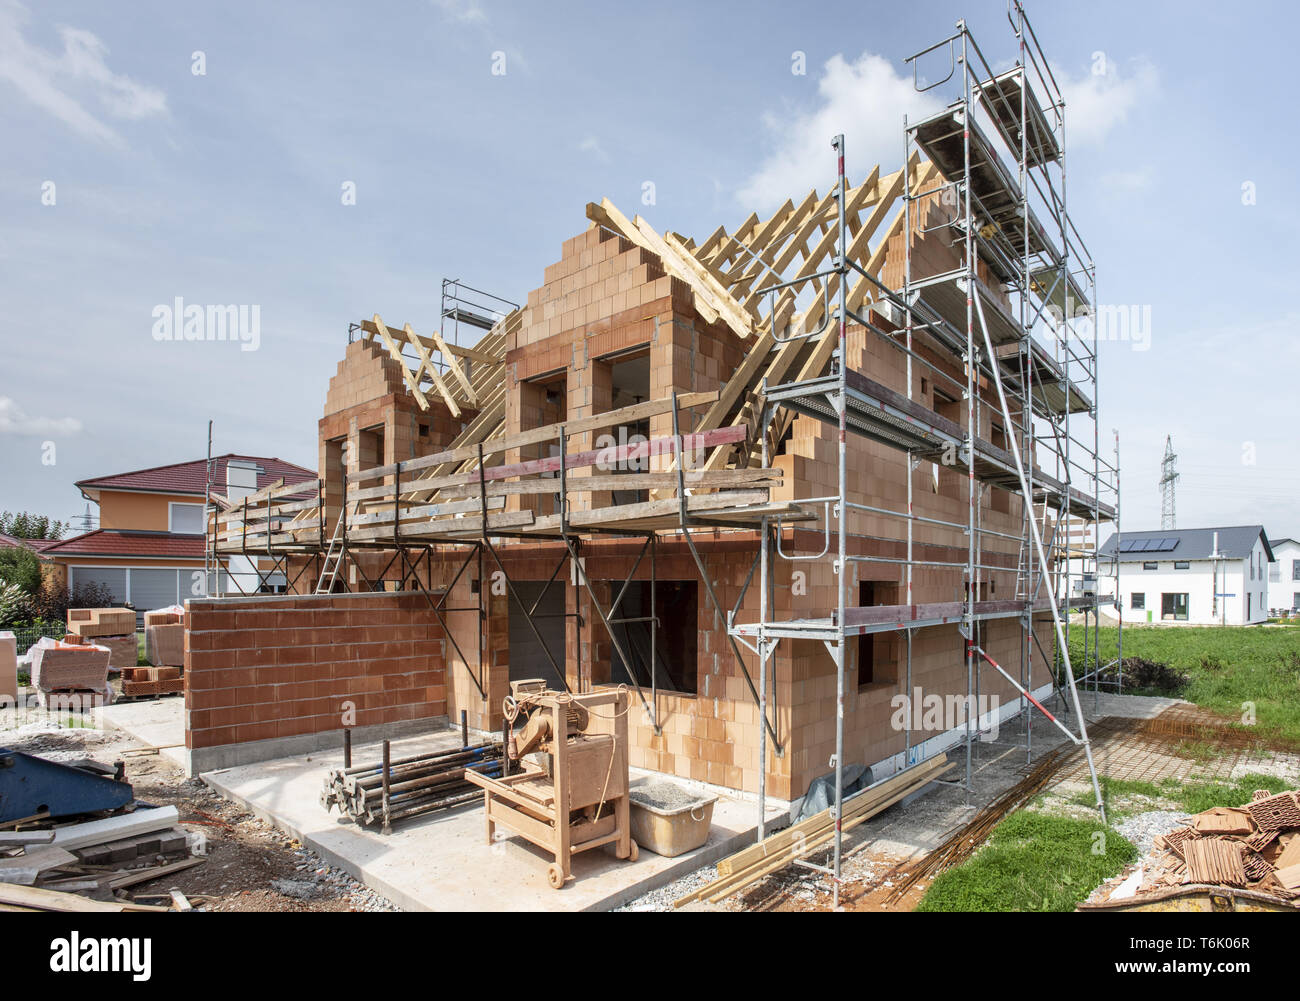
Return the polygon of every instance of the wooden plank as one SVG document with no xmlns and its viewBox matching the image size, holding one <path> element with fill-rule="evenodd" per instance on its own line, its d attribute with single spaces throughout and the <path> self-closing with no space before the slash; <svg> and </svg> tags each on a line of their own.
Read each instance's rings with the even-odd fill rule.
<svg viewBox="0 0 1300 1001">
<path fill-rule="evenodd" d="M 415 336 L 408 323 L 403 332 L 408 336 L 408 341 L 415 349 L 420 360 L 420 364 L 415 371 L 414 378 L 417 384 L 422 380 L 422 373 L 427 372 L 436 388 L 454 417 L 459 418 L 461 413 L 458 403 L 442 379 L 440 374 L 434 364 L 428 351 Z M 404 367 L 406 362 L 399 357 Z"/>
<path fill-rule="evenodd" d="M 675 489 L 678 475 L 674 472 L 651 472 L 649 473 L 601 474 L 570 478 L 567 484 L 570 493 L 621 491 L 639 491 L 653 489 Z M 739 470 L 689 471 L 684 474 L 687 488 L 698 490 L 722 489 L 754 485 L 777 486 L 781 480 L 781 470 L 752 468 Z M 559 492 L 559 479 L 530 479 L 511 482 L 494 482 L 487 485 L 488 496 L 543 495 Z M 481 489 L 475 474 L 469 473 L 470 483 L 441 485 L 438 489 L 444 495 L 478 497 Z M 458 476 L 443 479 L 464 479 Z"/>
<path fill-rule="evenodd" d="M 0 883 L 0 904 L 31 908 L 35 910 L 70 913 L 75 912 L 109 912 L 120 913 L 127 910 L 138 910 L 141 906 L 97 901 L 74 894 L 14 884 Z"/>
<path fill-rule="evenodd" d="M 696 899 L 721 899 L 757 879 L 783 868 L 795 859 L 830 841 L 834 837 L 835 823 L 826 810 L 739 852 L 718 864 L 719 879 L 674 901 L 675 908 Z M 861 823 L 933 780 L 949 766 L 945 754 L 939 755 L 868 788 L 845 801 L 841 828 L 848 829 Z"/>
<path fill-rule="evenodd" d="M 414 336 L 429 350 L 438 350 L 445 355 L 450 355 L 487 366 L 502 365 L 503 357 L 483 349 L 481 339 L 479 347 L 474 348 L 451 344 L 440 347 L 434 338 L 415 334 Z M 362 320 L 361 327 L 364 334 L 369 335 L 367 339 L 378 335 L 378 331 L 372 320 Z M 442 340 L 439 334 L 437 340 Z"/>
<path fill-rule="evenodd" d="M 481 518 L 462 518 L 408 523 L 398 526 L 396 533 L 398 538 L 408 538 L 412 539 L 451 536 L 457 537 L 482 535 L 484 531 Z M 487 533 L 491 534 L 493 530 L 522 530 L 533 524 L 535 516 L 531 511 L 518 512 L 505 512 L 488 516 Z M 394 536 L 394 527 L 389 525 L 383 527 L 362 529 L 348 534 L 349 540 L 387 539 Z"/>
<path fill-rule="evenodd" d="M 679 514 L 679 503 L 677 497 L 631 504 L 615 505 L 595 510 L 569 512 L 568 523 L 575 528 L 598 525 L 636 524 L 649 519 L 673 518 Z M 716 512 L 725 513 L 731 508 L 764 503 L 767 499 L 766 491 L 735 491 L 687 497 L 687 512 Z M 558 514 L 538 517 L 533 525 L 536 530 L 551 531 L 561 528 L 561 519 Z"/>
<path fill-rule="evenodd" d="M 710 432 L 683 434 L 679 439 L 670 436 L 642 442 L 586 451 L 563 456 L 556 456 L 524 461 L 512 464 L 488 467 L 477 474 L 482 480 L 495 480 L 540 473 L 557 472 L 561 469 L 580 469 L 603 463 L 612 465 L 662 455 L 676 455 L 680 452 L 691 452 L 746 440 L 748 433 L 746 427 L 718 428 Z"/>
<path fill-rule="evenodd" d="M 201 864 L 207 860 L 203 857 L 196 856 L 173 862 L 136 870 L 129 870 L 111 880 L 109 885 L 114 889 L 120 889 L 136 885 L 192 868 Z"/>
<path fill-rule="evenodd" d="M 435 329 L 432 334 L 433 339 L 442 354 L 451 374 L 464 391 L 471 405 L 477 404 L 476 396 L 473 386 L 462 370 L 456 357 L 439 332 Z M 405 328 L 409 336 L 414 339 L 415 335 L 408 323 Z"/>
<path fill-rule="evenodd" d="M 378 314 L 374 314 L 372 322 L 382 339 L 392 358 L 396 360 L 400 366 L 404 380 L 408 388 L 416 399 L 422 410 L 430 410 L 430 405 L 417 380 L 413 376 L 399 346 L 393 338 L 388 329 L 383 323 Z"/>
<path fill-rule="evenodd" d="M 481 500 L 474 499 L 440 504 L 411 506 L 399 508 L 396 514 L 398 520 L 409 521 L 418 519 L 425 520 L 432 520 L 456 514 L 480 512 L 483 506 Z M 395 519 L 395 514 L 391 507 L 352 517 L 348 522 L 349 527 L 387 523 L 392 523 Z M 489 498 L 487 504 L 489 511 L 502 508 L 504 504 L 504 498 Z"/>
<path fill-rule="evenodd" d="M 613 426 L 635 422 L 672 411 L 671 398 L 633 405 L 584 418 L 554 424 L 510 435 L 495 437 L 482 443 L 484 455 L 556 440 L 562 428 L 566 437 Z M 348 475 L 348 482 L 362 482 L 402 473 L 407 473 L 451 462 L 460 462 L 477 459 L 479 449 L 475 446 L 462 446 L 395 464 L 353 472 Z M 687 409 L 710 404 L 717 399 L 717 391 L 682 394 L 678 400 L 679 409 Z M 421 489 L 417 480 L 404 485 L 404 492 Z"/>
<path fill-rule="evenodd" d="M 797 858 L 826 847 L 834 840 L 834 829 L 832 825 L 801 845 L 799 851 L 791 851 L 785 858 L 777 857 L 728 878 L 728 885 L 722 886 L 709 885 L 706 889 L 712 890 L 706 898 L 711 902 L 718 902 L 760 879 L 784 868 Z M 841 830 L 846 833 L 909 796 L 917 787 L 902 788 L 883 800 L 877 800 L 851 818 L 845 818 Z"/>
<path fill-rule="evenodd" d="M 730 875 L 752 866 L 756 862 L 785 850 L 801 840 L 805 840 L 834 823 L 827 810 L 813 816 L 740 851 L 718 863 L 717 868 L 720 875 Z M 930 774 L 947 765 L 946 755 L 940 754 L 863 790 L 845 801 L 844 810 L 846 819 L 869 807 L 874 800 L 885 798 L 901 787 L 910 786 L 922 778 L 927 781 Z"/>
</svg>

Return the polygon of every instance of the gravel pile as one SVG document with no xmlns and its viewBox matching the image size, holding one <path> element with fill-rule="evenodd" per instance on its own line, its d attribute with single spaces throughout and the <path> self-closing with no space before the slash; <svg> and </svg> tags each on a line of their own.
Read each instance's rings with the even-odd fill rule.
<svg viewBox="0 0 1300 1001">
<path fill-rule="evenodd" d="M 671 812 L 706 802 L 712 797 L 695 792 L 670 782 L 660 781 L 651 781 L 632 786 L 629 791 L 629 798 L 634 802 L 667 812 Z"/>
<path fill-rule="evenodd" d="M 652 890 L 620 907 L 615 911 L 655 911 L 664 912 L 674 910 L 673 901 L 686 894 L 690 893 L 711 882 L 716 878 L 716 868 L 712 865 L 708 865 L 692 872 L 662 887 Z"/>
<path fill-rule="evenodd" d="M 1153 848 L 1152 842 L 1156 836 L 1165 835 L 1188 822 L 1188 816 L 1185 812 L 1165 811 L 1151 811 L 1129 817 L 1115 824 L 1114 829 L 1133 843 L 1137 848 L 1141 858 L 1149 857 Z"/>
</svg>

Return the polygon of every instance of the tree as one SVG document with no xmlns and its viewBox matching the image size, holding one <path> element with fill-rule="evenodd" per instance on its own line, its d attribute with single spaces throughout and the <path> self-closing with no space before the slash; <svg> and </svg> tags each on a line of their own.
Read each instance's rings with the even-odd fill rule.
<svg viewBox="0 0 1300 1001">
<path fill-rule="evenodd" d="M 37 515 L 25 511 L 16 513 L 5 511 L 0 513 L 0 533 L 21 539 L 52 540 L 61 539 L 68 526 L 64 522 L 50 519 L 47 515 Z"/>
<path fill-rule="evenodd" d="M 36 596 L 41 588 L 41 561 L 35 552 L 22 546 L 6 546 L 0 549 L 0 579 L 18 587 L 27 595 Z"/>
</svg>

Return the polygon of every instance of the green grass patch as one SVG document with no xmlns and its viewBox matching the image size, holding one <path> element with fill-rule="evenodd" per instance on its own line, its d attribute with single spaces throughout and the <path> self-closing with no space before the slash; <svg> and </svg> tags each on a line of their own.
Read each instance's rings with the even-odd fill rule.
<svg viewBox="0 0 1300 1001">
<path fill-rule="evenodd" d="M 1124 655 L 1164 663 L 1189 679 L 1179 696 L 1232 719 L 1244 720 L 1253 707 L 1254 723 L 1248 726 L 1262 741 L 1300 746 L 1300 631 L 1259 627 L 1182 627 L 1126 626 L 1123 633 Z M 1098 631 L 1101 659 L 1104 663 L 1116 657 L 1117 629 L 1105 626 Z M 1082 674 L 1091 668 L 1083 662 L 1083 630 L 1071 629 L 1071 656 L 1077 673 Z M 1126 686 L 1127 694 L 1144 694 Z"/>
<path fill-rule="evenodd" d="M 1099 777 L 1103 800 L 1108 818 L 1113 821 L 1141 811 L 1117 804 L 1130 797 L 1139 796 L 1155 799 L 1167 798 L 1168 794 L 1166 789 L 1156 783 L 1134 780 L 1114 779 L 1103 775 Z M 1070 804 L 1095 810 L 1095 793 L 1089 787 L 1067 799 Z M 1140 809 L 1151 809 L 1145 803 Z"/>
<path fill-rule="evenodd" d="M 1161 797 L 1164 793 L 1162 787 L 1156 783 L 1144 781 L 1116 779 L 1101 775 L 1100 779 L 1104 797 L 1118 797 L 1134 795 L 1140 795 L 1152 797 Z"/>
<path fill-rule="evenodd" d="M 1250 802 L 1255 789 L 1267 789 L 1271 793 L 1283 792 L 1289 788 L 1286 782 L 1274 776 L 1259 774 L 1248 774 L 1230 782 L 1193 782 L 1166 787 L 1162 794 L 1191 815 L 1216 807 L 1238 807 Z"/>
<path fill-rule="evenodd" d="M 1018 911 L 1071 911 L 1104 880 L 1118 874 L 1124 865 L 1136 859 L 1138 852 L 1131 842 L 1095 821 L 1080 820 L 1021 810 L 1004 820 L 993 832 L 988 845 L 964 863 L 937 876 L 916 910 L 932 912 Z"/>
</svg>

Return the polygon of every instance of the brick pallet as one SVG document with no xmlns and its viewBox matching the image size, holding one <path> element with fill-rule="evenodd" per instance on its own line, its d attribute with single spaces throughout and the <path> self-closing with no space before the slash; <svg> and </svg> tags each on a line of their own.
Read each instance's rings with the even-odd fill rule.
<svg viewBox="0 0 1300 1001">
<path fill-rule="evenodd" d="M 37 691 L 38 703 L 42 709 L 48 710 L 52 708 L 57 710 L 70 709 L 77 710 L 110 703 L 104 690 L 95 690 L 79 688 L 62 688 L 46 689 L 42 688 Z"/>
<path fill-rule="evenodd" d="M 164 667 L 137 667 L 124 671 L 122 677 L 122 694 L 126 697 L 151 697 L 182 693 L 184 688 L 183 669 L 179 667 L 162 666 Z"/>
<path fill-rule="evenodd" d="M 153 681 L 122 681 L 122 694 L 126 697 L 136 697 L 157 696 L 183 693 L 184 681 L 182 677 L 170 678 L 172 679 Z"/>
</svg>

